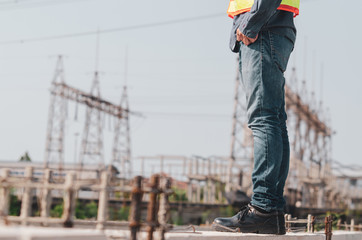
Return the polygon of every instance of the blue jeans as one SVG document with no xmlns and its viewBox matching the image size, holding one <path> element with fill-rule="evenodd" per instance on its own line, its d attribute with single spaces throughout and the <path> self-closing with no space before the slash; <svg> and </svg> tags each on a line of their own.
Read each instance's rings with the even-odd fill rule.
<svg viewBox="0 0 362 240">
<path fill-rule="evenodd" d="M 279 210 L 283 210 L 285 203 L 283 192 L 289 169 L 289 160 L 290 152 L 288 136 L 286 124 L 287 116 L 285 110 L 285 95 L 284 88 L 285 82 L 284 73 L 291 53 L 294 47 L 294 42 L 287 38 L 278 34 L 268 31 L 261 31 L 256 42 L 248 46 L 241 43 L 239 54 L 239 64 L 242 84 L 246 93 L 247 105 L 248 127 L 253 131 L 254 147 L 254 168 L 252 173 L 253 189 L 253 193 L 251 204 L 267 211 Z"/>
</svg>

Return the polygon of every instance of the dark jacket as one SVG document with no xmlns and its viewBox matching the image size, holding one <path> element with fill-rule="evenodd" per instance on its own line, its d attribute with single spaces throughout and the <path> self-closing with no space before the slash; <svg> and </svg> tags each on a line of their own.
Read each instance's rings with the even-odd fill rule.
<svg viewBox="0 0 362 240">
<path fill-rule="evenodd" d="M 230 40 L 230 49 L 234 52 L 238 52 L 240 47 L 240 43 L 236 40 L 236 30 L 239 29 L 246 36 L 251 38 L 255 38 L 260 31 L 272 31 L 288 38 L 294 43 L 296 36 L 296 30 L 293 17 L 294 13 L 281 10 L 277 10 L 282 0 L 255 0 L 250 12 L 243 13 L 234 17 Z"/>
</svg>

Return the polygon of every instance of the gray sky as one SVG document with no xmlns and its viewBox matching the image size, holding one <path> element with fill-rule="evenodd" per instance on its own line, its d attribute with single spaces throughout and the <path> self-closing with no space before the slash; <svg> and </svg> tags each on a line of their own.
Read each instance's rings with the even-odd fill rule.
<svg viewBox="0 0 362 240">
<path fill-rule="evenodd" d="M 100 35 L 100 48 L 99 69 L 102 73 L 100 80 L 102 97 L 115 103 L 119 102 L 124 79 L 125 49 L 128 48 L 128 80 L 131 109 L 145 113 L 146 118 L 133 117 L 131 121 L 133 155 L 177 154 L 184 155 L 229 155 L 236 55 L 229 51 L 228 44 L 231 21 L 226 15 L 228 1 L 202 0 L 167 1 L 161 0 L 146 1 L 98 0 L 41 0 L 15 1 L 5 0 L 0 2 L 0 77 L 1 81 L 0 94 L 1 119 L 0 124 L 0 160 L 17 160 L 26 150 L 35 161 L 42 161 L 44 156 L 45 137 L 49 100 L 49 89 L 55 67 L 56 55 L 61 54 L 65 55 L 65 76 L 68 84 L 89 92 L 95 68 L 96 35 L 91 35 L 42 41 L 25 41 L 29 39 L 133 26 L 141 26 L 162 22 L 205 16 L 216 15 L 204 19 L 103 34 Z M 360 154 L 362 126 L 361 90 L 362 86 L 359 57 L 362 53 L 362 46 L 359 42 L 360 21 L 357 17 L 362 6 L 361 1 L 351 0 L 348 4 L 348 12 L 343 1 L 330 0 L 301 0 L 301 14 L 296 19 L 298 34 L 296 47 L 288 67 L 296 66 L 299 79 L 306 79 L 309 89 L 315 89 L 318 101 L 322 98 L 324 105 L 330 109 L 333 129 L 337 132 L 333 139 L 333 158 L 343 163 L 358 164 L 361 160 Z M 75 133 L 82 133 L 85 111 L 79 105 L 78 120 L 74 122 L 75 104 L 70 103 L 66 132 L 66 161 L 74 162 L 74 141 L 80 145 L 80 137 L 75 138 Z M 107 123 L 104 129 L 105 157 L 109 162 L 113 135 Z M 24 43 L 7 43 L 13 40 L 24 40 Z M 291 74 L 287 71 L 286 78 Z"/>
</svg>

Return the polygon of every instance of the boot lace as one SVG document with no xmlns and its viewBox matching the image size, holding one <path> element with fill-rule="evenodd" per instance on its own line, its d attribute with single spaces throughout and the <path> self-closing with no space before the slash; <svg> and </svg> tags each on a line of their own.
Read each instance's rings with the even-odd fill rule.
<svg viewBox="0 0 362 240">
<path fill-rule="evenodd" d="M 240 209 L 240 210 L 238 214 L 238 219 L 239 221 L 242 220 L 244 216 L 248 214 L 248 213 L 253 211 L 254 210 L 249 204 L 244 206 Z"/>
</svg>

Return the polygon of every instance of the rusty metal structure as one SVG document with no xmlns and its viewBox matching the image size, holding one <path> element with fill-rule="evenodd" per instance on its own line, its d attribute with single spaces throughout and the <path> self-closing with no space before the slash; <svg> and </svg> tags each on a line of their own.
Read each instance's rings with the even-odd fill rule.
<svg viewBox="0 0 362 240">
<path fill-rule="evenodd" d="M 331 216 L 326 216 L 325 219 L 325 232 L 326 240 L 331 240 L 332 238 L 332 229 L 333 217 Z"/>
<path fill-rule="evenodd" d="M 44 167 L 48 168 L 49 164 L 58 165 L 61 170 L 64 160 L 64 138 L 65 124 L 67 113 L 67 102 L 70 101 L 84 105 L 86 109 L 85 123 L 83 133 L 79 164 L 79 170 L 82 170 L 84 164 L 97 164 L 100 168 L 104 167 L 102 128 L 102 113 L 114 118 L 118 121 L 115 127 L 115 132 L 112 163 L 122 163 L 122 174 L 129 176 L 131 171 L 130 157 L 129 116 L 129 110 L 126 87 L 124 90 L 120 106 L 101 98 L 99 86 L 99 72 L 95 71 L 90 93 L 72 87 L 65 82 L 64 73 L 63 60 L 60 55 L 57 62 L 55 74 L 52 82 L 51 93 L 51 101 L 49 111 L 48 125 L 44 163 Z"/>
<path fill-rule="evenodd" d="M 131 207 L 132 211 L 130 211 L 130 221 L 129 225 L 131 233 L 131 237 L 129 237 L 133 240 L 137 239 L 137 233 L 139 230 L 141 226 L 141 207 L 138 207 L 141 205 L 142 201 L 143 194 L 142 187 L 142 178 L 141 176 L 137 176 L 134 180 L 134 185 L 132 191 L 132 202 Z"/>
</svg>

